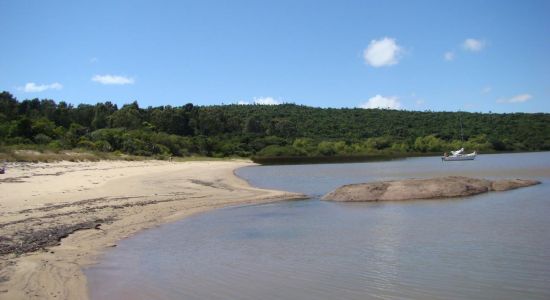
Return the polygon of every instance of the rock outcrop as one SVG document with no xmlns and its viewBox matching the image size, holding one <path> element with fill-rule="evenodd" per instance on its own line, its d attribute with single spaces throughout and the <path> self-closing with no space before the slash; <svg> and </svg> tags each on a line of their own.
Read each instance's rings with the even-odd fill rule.
<svg viewBox="0 0 550 300">
<path fill-rule="evenodd" d="M 455 176 L 444 177 L 425 179 L 413 179 L 345 185 L 325 195 L 322 199 L 325 200 L 349 202 L 374 201 L 386 201 L 405 200 L 424 199 L 447 198 L 470 196 L 491 191 L 502 191 L 540 184 L 540 182 L 535 180 L 516 179 L 492 180 Z"/>
</svg>

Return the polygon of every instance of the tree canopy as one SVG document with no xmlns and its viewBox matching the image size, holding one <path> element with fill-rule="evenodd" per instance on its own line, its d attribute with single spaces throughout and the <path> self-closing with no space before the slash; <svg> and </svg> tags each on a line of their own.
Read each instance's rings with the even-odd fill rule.
<svg viewBox="0 0 550 300">
<path fill-rule="evenodd" d="M 505 114 L 485 113 L 413 111 L 351 108 L 317 108 L 293 104 L 271 105 L 234 105 L 198 106 L 189 103 L 178 107 L 164 106 L 141 108 L 137 101 L 119 107 L 111 102 L 98 103 L 94 105 L 82 104 L 76 106 L 48 99 L 34 99 L 19 101 L 6 91 L 0 94 L 0 145 L 35 145 L 55 149 L 87 148 L 91 150 L 108 152 L 115 151 L 138 155 L 201 155 L 222 157 L 227 156 L 323 156 L 418 152 L 423 153 L 441 152 L 463 147 L 480 151 L 527 151 L 550 150 L 550 113 L 517 113 Z M 464 130 L 462 137 L 460 129 L 461 123 Z"/>
</svg>

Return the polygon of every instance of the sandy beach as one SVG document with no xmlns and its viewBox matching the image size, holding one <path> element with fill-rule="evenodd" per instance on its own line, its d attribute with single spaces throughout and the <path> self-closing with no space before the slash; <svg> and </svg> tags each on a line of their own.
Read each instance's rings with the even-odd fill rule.
<svg viewBox="0 0 550 300">
<path fill-rule="evenodd" d="M 8 165 L 7 173 L 0 176 L 0 299 L 87 299 L 87 284 L 81 268 L 94 263 L 103 250 L 116 246 L 116 242 L 141 230 L 183 218 L 190 215 L 221 207 L 302 198 L 303 195 L 279 191 L 254 188 L 233 173 L 236 168 L 252 165 L 249 161 L 237 161 L 179 162 L 153 161 L 110 161 L 90 162 L 16 163 Z"/>
</svg>

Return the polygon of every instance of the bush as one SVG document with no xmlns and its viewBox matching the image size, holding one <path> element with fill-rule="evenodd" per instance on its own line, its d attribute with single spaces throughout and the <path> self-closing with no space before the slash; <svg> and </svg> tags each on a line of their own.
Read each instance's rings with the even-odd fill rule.
<svg viewBox="0 0 550 300">
<path fill-rule="evenodd" d="M 95 144 L 92 142 L 88 140 L 81 140 L 77 143 L 77 147 L 83 148 L 91 150 L 95 150 Z"/>
<path fill-rule="evenodd" d="M 292 146 L 287 146 L 271 145 L 266 147 L 256 154 L 259 156 L 266 157 L 285 157 L 304 156 L 307 154 Z"/>
<path fill-rule="evenodd" d="M 59 150 L 63 148 L 61 142 L 57 140 L 54 140 L 49 143 L 47 147 L 50 149 L 55 150 Z"/>
<path fill-rule="evenodd" d="M 444 151 L 444 148 L 446 148 L 445 142 L 438 138 L 433 135 L 429 135 L 429 136 L 420 137 L 416 138 L 414 145 L 415 150 L 422 152 L 439 152 Z"/>
<path fill-rule="evenodd" d="M 337 152 L 335 148 L 335 144 L 332 142 L 328 141 L 324 141 L 318 144 L 318 152 L 322 155 L 327 156 L 331 156 L 336 154 Z"/>
<path fill-rule="evenodd" d="M 109 152 L 113 150 L 113 149 L 109 142 L 108 142 L 104 140 L 99 140 L 101 141 L 96 141 L 94 144 L 94 149 L 104 152 Z"/>
<path fill-rule="evenodd" d="M 33 139 L 35 143 L 40 144 L 47 144 L 51 142 L 52 140 L 52 138 L 47 135 L 40 133 L 36 135 L 35 135 Z"/>
<path fill-rule="evenodd" d="M 17 136 L 19 137 L 15 137 L 7 139 L 7 144 L 16 145 L 32 144 L 32 142 L 31 140 L 27 138 L 21 137 Z"/>
</svg>

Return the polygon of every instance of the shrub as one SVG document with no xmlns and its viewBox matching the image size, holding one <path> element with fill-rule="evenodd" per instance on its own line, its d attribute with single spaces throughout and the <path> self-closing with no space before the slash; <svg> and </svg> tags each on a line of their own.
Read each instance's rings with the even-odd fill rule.
<svg viewBox="0 0 550 300">
<path fill-rule="evenodd" d="M 35 143 L 40 144 L 47 144 L 51 142 L 52 140 L 52 138 L 47 135 L 40 133 L 36 135 L 35 135 L 33 139 Z"/>
<path fill-rule="evenodd" d="M 305 156 L 306 153 L 299 150 L 292 146 L 287 146 L 271 145 L 266 147 L 256 154 L 259 156 L 268 157 L 282 157 L 289 156 L 287 157 L 300 156 Z"/>
</svg>

